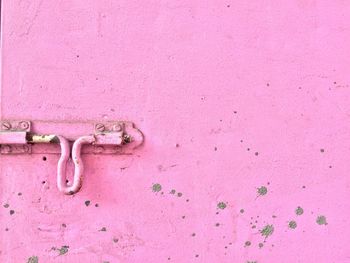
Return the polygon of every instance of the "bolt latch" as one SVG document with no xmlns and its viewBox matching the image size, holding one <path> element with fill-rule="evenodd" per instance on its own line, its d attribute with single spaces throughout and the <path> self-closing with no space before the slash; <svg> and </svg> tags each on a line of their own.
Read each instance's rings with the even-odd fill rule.
<svg viewBox="0 0 350 263">
<path fill-rule="evenodd" d="M 118 122 L 100 123 L 94 124 L 95 130 L 94 134 L 80 136 L 71 141 L 61 135 L 49 134 L 38 134 L 31 132 L 31 123 L 28 121 L 2 121 L 0 124 L 0 154 L 30 153 L 30 145 L 43 144 L 60 144 L 60 156 L 57 168 L 57 187 L 62 192 L 69 195 L 77 193 L 80 189 L 82 185 L 82 179 L 84 166 L 81 158 L 82 148 L 83 145 L 89 145 L 98 146 L 100 149 L 106 146 L 115 146 L 122 147 L 132 143 L 134 139 L 138 141 L 137 145 L 141 144 L 143 140 L 143 136 L 141 132 L 128 123 Z M 74 166 L 74 176 L 72 182 L 68 182 L 66 175 L 66 165 L 71 155 Z M 70 148 L 70 141 L 72 142 L 72 151 Z M 93 153 L 99 153 L 103 151 L 100 150 Z"/>
</svg>

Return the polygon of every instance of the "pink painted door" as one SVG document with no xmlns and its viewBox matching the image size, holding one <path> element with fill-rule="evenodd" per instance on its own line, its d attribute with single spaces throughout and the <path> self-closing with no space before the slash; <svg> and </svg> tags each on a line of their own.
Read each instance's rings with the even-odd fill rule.
<svg viewBox="0 0 350 263">
<path fill-rule="evenodd" d="M 73 142 L 77 137 L 94 134 L 94 125 L 122 120 L 132 122 L 144 135 L 143 146 L 135 149 L 105 152 L 103 147 L 84 152 L 81 157 L 85 167 L 81 191 L 71 195 L 62 194 L 56 186 L 59 149 L 57 145 L 3 145 L 0 157 L 0 263 L 48 263 L 53 262 L 134 263 L 189 262 L 216 263 L 346 263 L 350 262 L 350 176 L 350 73 L 350 29 L 349 25 L 350 5 L 349 1 L 233 1 L 209 0 L 205 1 L 63 0 L 2 0 L 2 56 L 0 119 L 11 122 L 21 120 L 30 121 L 32 133 L 61 135 Z M 73 174 L 74 166 L 69 162 L 66 174 Z"/>
</svg>

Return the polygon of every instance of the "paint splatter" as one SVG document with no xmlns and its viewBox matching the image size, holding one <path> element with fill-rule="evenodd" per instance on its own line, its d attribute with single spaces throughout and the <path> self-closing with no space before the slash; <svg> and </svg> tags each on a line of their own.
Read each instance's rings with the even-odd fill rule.
<svg viewBox="0 0 350 263">
<path fill-rule="evenodd" d="M 10 212 L 10 215 L 12 215 L 16 212 L 14 210 L 10 210 L 9 214 Z"/>
<path fill-rule="evenodd" d="M 264 244 L 262 243 L 260 243 L 258 244 L 259 248 L 263 248 Z"/>
<path fill-rule="evenodd" d="M 246 241 L 245 243 L 245 247 L 252 245 L 251 244 L 251 242 L 250 241 Z"/>
<path fill-rule="evenodd" d="M 29 258 L 28 257 L 27 263 L 38 263 L 39 261 L 38 257 L 37 256 L 33 256 Z"/>
<path fill-rule="evenodd" d="M 246 211 L 244 209 L 240 209 L 240 213 L 244 213 Z"/>
<path fill-rule="evenodd" d="M 257 189 L 258 196 L 263 196 L 267 194 L 268 190 L 266 186 L 262 186 L 258 188 Z"/>
<path fill-rule="evenodd" d="M 296 215 L 302 215 L 304 212 L 303 208 L 299 206 L 298 206 L 295 211 Z"/>
<path fill-rule="evenodd" d="M 296 221 L 290 221 L 288 224 L 289 228 L 292 229 L 296 229 L 297 228 L 297 224 Z"/>
<path fill-rule="evenodd" d="M 59 255 L 63 255 L 67 253 L 68 253 L 69 246 L 65 245 L 63 246 L 59 249 L 58 248 L 59 254 Z"/>
<path fill-rule="evenodd" d="M 103 227 L 98 231 L 102 232 L 106 232 L 107 231 L 106 227 Z"/>
<path fill-rule="evenodd" d="M 174 190 L 173 188 L 170 192 L 170 194 L 175 194 L 176 192 L 175 188 Z"/>
<path fill-rule="evenodd" d="M 217 208 L 222 209 L 222 210 L 226 208 L 227 207 L 226 203 L 222 202 L 220 202 L 217 204 Z"/>
<path fill-rule="evenodd" d="M 328 224 L 325 216 L 321 215 L 322 216 L 318 216 L 316 220 L 317 224 L 322 225 L 327 225 Z"/>
<path fill-rule="evenodd" d="M 274 230 L 274 226 L 272 225 L 267 225 L 261 230 L 260 231 L 261 235 L 265 237 L 265 239 L 266 239 L 273 234 Z"/>
<path fill-rule="evenodd" d="M 180 191 L 178 194 L 177 192 L 177 196 L 180 197 L 183 195 Z"/>
<path fill-rule="evenodd" d="M 89 206 L 91 202 L 88 200 L 86 200 L 85 203 L 86 206 Z"/>
<path fill-rule="evenodd" d="M 6 204 L 3 205 L 4 208 L 8 208 L 10 205 L 6 203 Z"/>
<path fill-rule="evenodd" d="M 152 190 L 154 192 L 160 192 L 162 190 L 162 186 L 158 183 L 154 184 L 153 183 Z"/>
</svg>

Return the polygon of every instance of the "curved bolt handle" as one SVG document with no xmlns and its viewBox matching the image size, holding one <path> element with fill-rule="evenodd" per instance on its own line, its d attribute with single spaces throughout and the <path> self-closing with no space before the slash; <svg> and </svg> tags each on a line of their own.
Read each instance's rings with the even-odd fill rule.
<svg viewBox="0 0 350 263">
<path fill-rule="evenodd" d="M 90 144 L 95 142 L 95 137 L 92 135 L 88 136 L 84 136 L 80 137 L 73 143 L 72 152 L 72 157 L 74 165 L 74 176 L 72 185 L 68 185 L 66 181 L 66 168 L 67 162 L 69 158 L 70 153 L 70 149 L 68 140 L 61 136 L 57 136 L 60 142 L 61 152 L 61 156 L 58 162 L 57 175 L 57 185 L 59 190 L 65 194 L 70 195 L 77 193 L 80 189 L 82 185 L 82 177 L 84 166 L 81 157 L 80 158 L 81 152 L 81 148 L 83 144 Z"/>
</svg>

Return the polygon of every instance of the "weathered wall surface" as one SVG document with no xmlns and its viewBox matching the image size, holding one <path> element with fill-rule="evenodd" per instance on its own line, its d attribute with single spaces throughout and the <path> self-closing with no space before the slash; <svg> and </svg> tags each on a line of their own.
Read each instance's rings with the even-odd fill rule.
<svg viewBox="0 0 350 263">
<path fill-rule="evenodd" d="M 50 121 L 131 120 L 142 130 L 146 139 L 142 148 L 127 156 L 83 155 L 86 166 L 83 189 L 75 196 L 63 196 L 56 188 L 57 154 L 0 155 L 0 262 L 97 262 L 124 263 L 141 262 L 294 263 L 298 262 L 343 263 L 350 262 L 350 211 L 350 135 L 350 55 L 350 2 L 341 0 L 329 1 L 300 0 L 296 1 L 208 1 L 60 0 L 3 0 L 2 53 L 1 119 L 24 119 L 33 121 Z M 74 128 L 51 130 L 62 135 Z"/>
</svg>

